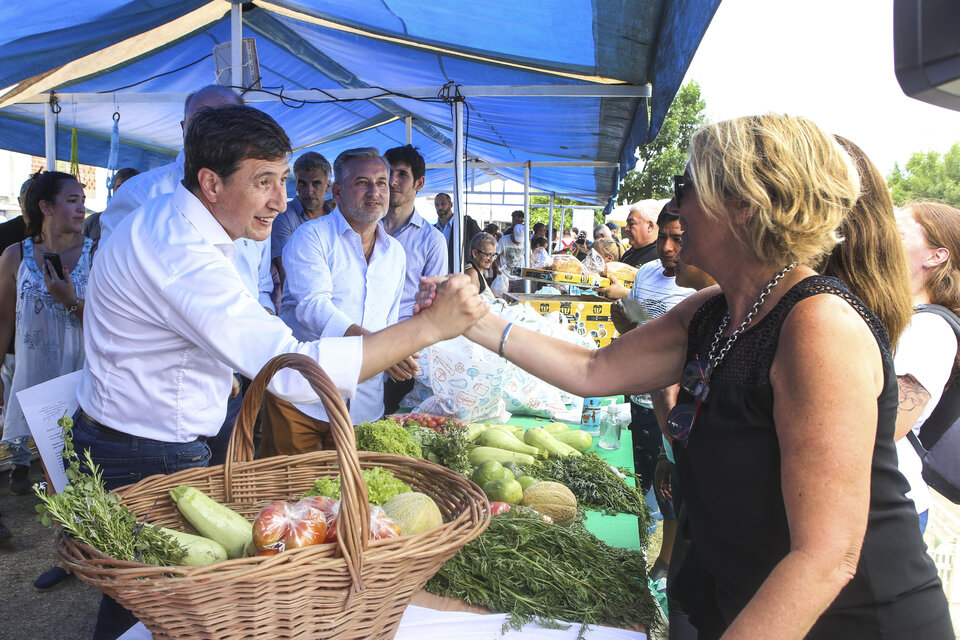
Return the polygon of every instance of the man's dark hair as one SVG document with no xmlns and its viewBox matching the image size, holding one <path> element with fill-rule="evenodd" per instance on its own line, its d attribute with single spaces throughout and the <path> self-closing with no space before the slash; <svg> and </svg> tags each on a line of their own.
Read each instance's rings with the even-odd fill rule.
<svg viewBox="0 0 960 640">
<path fill-rule="evenodd" d="M 425 174 L 425 162 L 422 156 L 416 148 L 409 144 L 399 147 L 391 148 L 384 153 L 383 157 L 389 162 L 391 166 L 398 162 L 407 164 L 411 169 L 415 181 L 421 179 Z"/>
<path fill-rule="evenodd" d="M 221 107 L 201 109 L 191 121 L 185 137 L 184 186 L 192 191 L 199 189 L 198 171 L 202 168 L 210 169 L 224 180 L 237 171 L 242 161 L 247 159 L 284 160 L 291 152 L 291 144 L 285 132 L 271 116 L 255 108 L 239 105 Z"/>
<path fill-rule="evenodd" d="M 511 218 L 515 216 L 525 217 L 524 216 L 524 211 L 522 210 L 516 210 L 511 213 Z"/>
<path fill-rule="evenodd" d="M 544 248 L 546 249 L 548 246 L 548 241 L 546 237 L 540 236 L 534 236 L 531 241 L 531 249 Z"/>
<path fill-rule="evenodd" d="M 668 224 L 675 221 L 679 219 L 679 214 L 676 214 L 669 211 L 667 205 L 664 205 L 659 214 L 657 220 L 657 224 L 662 227 L 664 224 Z"/>
<path fill-rule="evenodd" d="M 326 176 L 329 182 L 332 175 L 332 168 L 329 161 L 321 154 L 316 152 L 306 152 L 296 159 L 293 168 L 294 173 L 303 171 L 307 172 L 322 171 Z"/>
<path fill-rule="evenodd" d="M 540 232 L 540 231 L 544 231 L 546 230 L 546 226 L 543 222 L 539 222 L 534 224 L 533 229 L 534 234 L 536 234 Z"/>
</svg>

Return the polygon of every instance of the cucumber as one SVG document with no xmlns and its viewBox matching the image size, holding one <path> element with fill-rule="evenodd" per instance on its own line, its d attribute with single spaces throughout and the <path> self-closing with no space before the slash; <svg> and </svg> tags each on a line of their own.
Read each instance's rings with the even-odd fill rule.
<svg viewBox="0 0 960 640">
<path fill-rule="evenodd" d="M 469 454 L 469 462 L 476 467 L 488 460 L 495 460 L 501 463 L 513 461 L 523 465 L 533 465 L 536 459 L 529 455 L 487 446 L 477 446 Z"/>
<path fill-rule="evenodd" d="M 202 566 L 224 561 L 228 559 L 227 551 L 221 544 L 208 538 L 163 527 L 158 527 L 165 533 L 171 536 L 183 547 L 185 552 L 182 563 L 183 565 Z"/>
<path fill-rule="evenodd" d="M 560 442 L 571 446 L 582 453 L 588 451 L 593 444 L 593 437 L 588 433 L 581 430 L 571 430 L 569 431 L 553 435 L 554 438 Z"/>
<path fill-rule="evenodd" d="M 560 422 L 555 422 L 553 423 L 549 423 L 543 426 L 542 428 L 552 435 L 566 432 L 571 430 L 567 424 Z"/>
<path fill-rule="evenodd" d="M 475 441 L 480 434 L 490 427 L 486 424 L 480 423 L 469 423 L 468 426 L 467 437 L 467 441 L 471 442 Z"/>
<path fill-rule="evenodd" d="M 491 428 L 480 435 L 477 441 L 481 446 L 493 447 L 524 454 L 535 457 L 545 457 L 537 447 L 526 444 L 514 436 L 506 433 L 496 428 Z"/>
<path fill-rule="evenodd" d="M 181 485 L 170 491 L 170 495 L 183 516 L 194 526 L 201 535 L 217 542 L 225 548 L 230 559 L 244 557 L 247 545 L 252 542 L 253 532 L 253 525 L 236 512 L 210 498 L 200 490 L 185 485 Z"/>
<path fill-rule="evenodd" d="M 582 455 L 580 451 L 556 439 L 542 427 L 531 427 L 525 432 L 524 437 L 525 442 L 530 445 L 547 452 L 549 458 L 557 458 L 572 455 L 578 456 Z"/>
</svg>

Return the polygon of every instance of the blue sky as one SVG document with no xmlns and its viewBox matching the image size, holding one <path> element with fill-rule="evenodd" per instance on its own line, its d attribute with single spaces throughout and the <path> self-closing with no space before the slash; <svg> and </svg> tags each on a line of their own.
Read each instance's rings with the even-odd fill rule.
<svg viewBox="0 0 960 640">
<path fill-rule="evenodd" d="M 808 116 L 829 131 L 846 136 L 862 147 L 885 175 L 897 161 L 902 166 L 913 152 L 933 149 L 944 154 L 960 137 L 960 114 L 905 97 L 896 80 L 893 63 L 892 0 L 806 0 L 797 3 L 784 0 L 723 0 L 693 61 L 686 79 L 699 81 L 710 119 L 716 120 L 756 113 L 779 112 Z"/>
</svg>

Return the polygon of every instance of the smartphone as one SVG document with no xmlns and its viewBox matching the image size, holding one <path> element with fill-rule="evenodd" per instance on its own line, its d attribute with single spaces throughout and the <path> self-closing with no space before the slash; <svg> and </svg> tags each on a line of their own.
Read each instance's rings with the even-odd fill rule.
<svg viewBox="0 0 960 640">
<path fill-rule="evenodd" d="M 60 255 L 57 253 L 45 252 L 43 255 L 44 263 L 46 268 L 46 262 L 50 262 L 54 272 L 58 278 L 63 279 L 63 268 Z"/>
</svg>

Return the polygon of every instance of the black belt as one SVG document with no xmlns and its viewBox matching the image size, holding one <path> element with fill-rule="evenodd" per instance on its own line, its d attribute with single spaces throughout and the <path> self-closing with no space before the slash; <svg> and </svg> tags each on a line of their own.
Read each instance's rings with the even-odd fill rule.
<svg viewBox="0 0 960 640">
<path fill-rule="evenodd" d="M 98 438 L 105 440 L 125 442 L 135 439 L 138 436 L 133 436 L 113 429 L 106 426 L 93 418 L 80 408 L 79 411 L 80 417 L 91 426 L 95 428 L 98 432 Z"/>
</svg>

